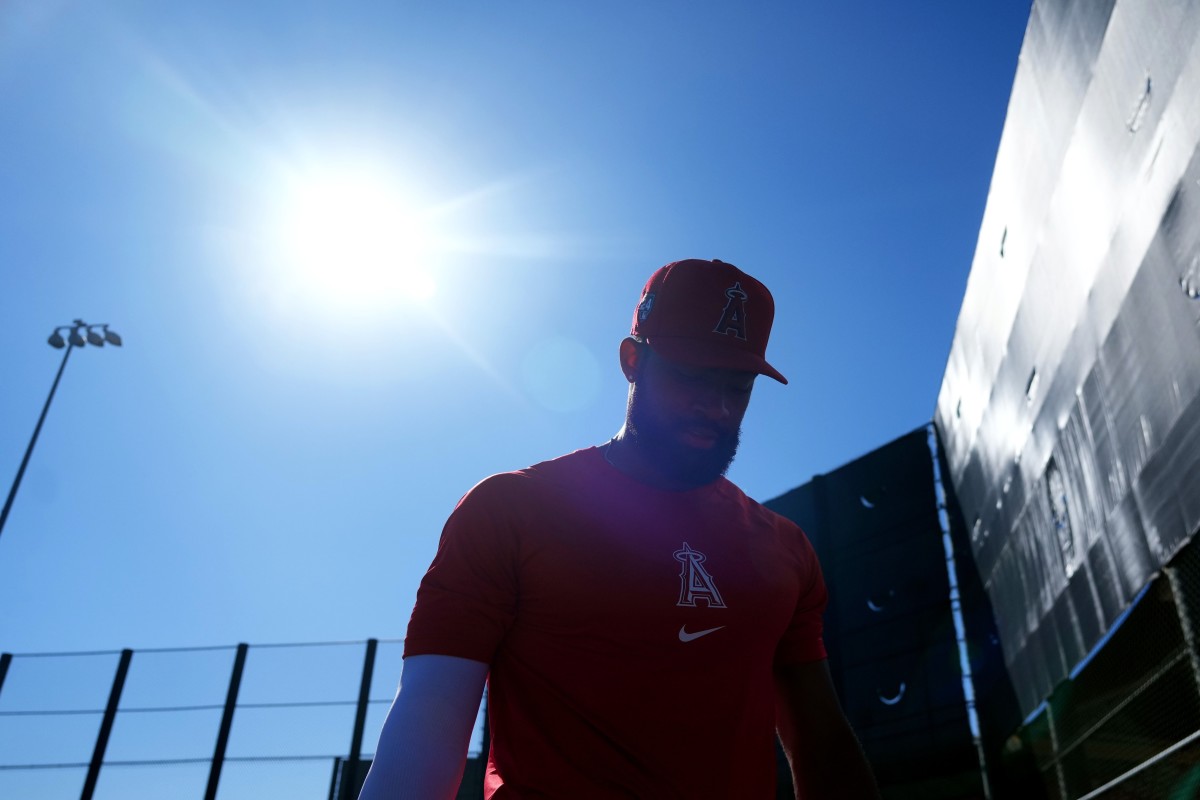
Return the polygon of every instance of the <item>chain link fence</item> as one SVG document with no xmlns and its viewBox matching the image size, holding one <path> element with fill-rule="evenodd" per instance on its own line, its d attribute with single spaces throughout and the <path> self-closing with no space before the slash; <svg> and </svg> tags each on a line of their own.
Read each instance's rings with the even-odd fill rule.
<svg viewBox="0 0 1200 800">
<path fill-rule="evenodd" d="M 1048 797 L 1057 800 L 1145 800 L 1150 797 L 1183 800 L 1200 797 L 1200 656 L 1194 634 L 1200 611 L 1200 545 L 1193 541 L 1140 593 L 1124 617 L 1114 625 L 1106 641 L 1063 682 L 1008 743 L 1012 750 L 1028 749 L 1042 777 Z"/>
</svg>

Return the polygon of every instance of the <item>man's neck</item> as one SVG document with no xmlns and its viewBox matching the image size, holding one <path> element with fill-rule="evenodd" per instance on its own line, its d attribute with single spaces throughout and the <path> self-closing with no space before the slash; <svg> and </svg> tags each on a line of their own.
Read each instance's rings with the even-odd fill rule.
<svg viewBox="0 0 1200 800">
<path fill-rule="evenodd" d="M 612 439 L 601 447 L 605 459 L 610 465 L 637 481 L 657 489 L 679 492 L 692 490 L 706 484 L 697 484 L 668 473 L 662 469 L 648 453 L 642 445 L 623 427 Z"/>
</svg>

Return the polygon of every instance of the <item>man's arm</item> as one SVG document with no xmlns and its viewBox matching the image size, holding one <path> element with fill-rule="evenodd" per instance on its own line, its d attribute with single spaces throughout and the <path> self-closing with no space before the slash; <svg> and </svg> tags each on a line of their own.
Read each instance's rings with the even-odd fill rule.
<svg viewBox="0 0 1200 800">
<path fill-rule="evenodd" d="M 788 757 L 798 800 L 877 800 L 880 796 L 871 771 L 857 739 L 840 707 L 825 659 L 815 662 L 777 667 L 775 673 L 777 696 L 777 724 L 784 750 Z"/>
<path fill-rule="evenodd" d="M 384 723 L 374 759 L 359 800 L 400 800 L 407 798 L 438 800 L 455 798 L 461 781 L 465 760 L 489 667 L 483 662 L 443 655 L 414 655 L 404 660 L 399 690 Z"/>
</svg>

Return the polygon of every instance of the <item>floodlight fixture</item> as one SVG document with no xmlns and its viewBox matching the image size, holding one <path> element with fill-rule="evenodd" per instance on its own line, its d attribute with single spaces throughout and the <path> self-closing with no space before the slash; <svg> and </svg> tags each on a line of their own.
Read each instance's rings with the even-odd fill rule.
<svg viewBox="0 0 1200 800">
<path fill-rule="evenodd" d="M 0 534 L 3 529 L 35 445 L 72 350 L 76 347 L 83 347 L 88 343 L 100 347 L 107 343 L 117 346 L 122 346 L 121 337 L 108 329 L 108 324 L 89 324 L 80 319 L 74 319 L 72 325 L 58 326 L 48 338 L 48 344 L 56 349 L 65 349 L 64 355 L 42 411 L 0 515 Z M 70 330 L 65 341 L 61 331 Z M 86 332 L 86 338 L 80 331 Z"/>
</svg>

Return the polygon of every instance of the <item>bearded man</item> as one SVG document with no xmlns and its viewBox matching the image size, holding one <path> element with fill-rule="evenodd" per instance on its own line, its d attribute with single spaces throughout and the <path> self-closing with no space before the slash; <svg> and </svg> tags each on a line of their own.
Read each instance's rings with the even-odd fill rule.
<svg viewBox="0 0 1200 800">
<path fill-rule="evenodd" d="M 723 476 L 737 451 L 740 427 L 758 374 L 788 383 L 764 358 L 775 307 L 764 284 L 724 261 L 687 260 L 668 264 L 650 276 L 635 310 L 630 336 L 619 344 L 619 363 L 630 386 L 624 425 L 608 443 L 482 481 L 463 497 L 447 522 L 435 557 L 420 586 L 406 638 L 401 686 L 385 723 L 362 798 L 454 798 L 483 688 L 488 683 L 491 744 L 483 797 L 495 800 L 534 798 L 684 800 L 776 797 L 774 740 L 778 733 L 790 761 L 798 798 L 878 798 L 873 777 L 832 689 L 821 632 L 827 591 L 813 549 L 797 525 L 756 503 Z"/>
</svg>

